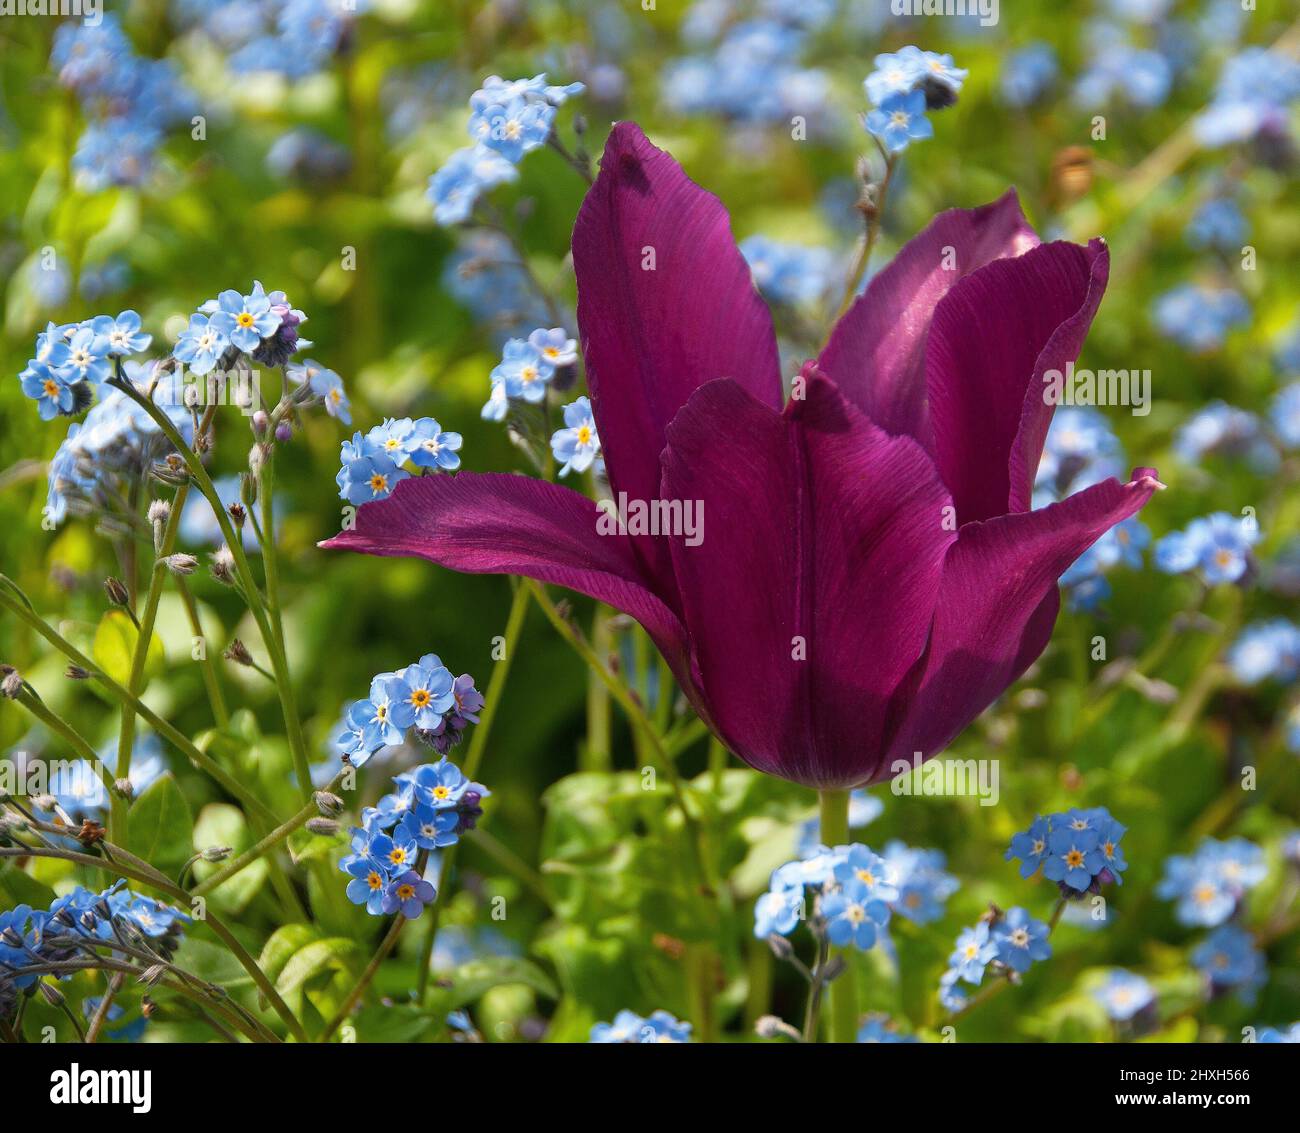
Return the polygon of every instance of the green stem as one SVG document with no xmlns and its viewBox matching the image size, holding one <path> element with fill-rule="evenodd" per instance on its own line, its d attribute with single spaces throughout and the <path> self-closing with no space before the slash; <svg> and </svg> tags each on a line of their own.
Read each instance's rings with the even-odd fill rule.
<svg viewBox="0 0 1300 1133">
<path fill-rule="evenodd" d="M 484 829 L 477 828 L 466 833 L 464 838 L 476 846 L 508 872 L 512 874 L 540 900 L 546 908 L 550 909 L 550 898 L 543 877 L 518 855 Z"/>
<path fill-rule="evenodd" d="M 126 687 L 131 696 L 140 696 L 144 682 L 144 674 L 159 604 L 167 573 L 167 566 L 162 560 L 173 552 L 181 517 L 190 485 L 186 483 L 177 488 L 155 558 L 143 610 L 139 618 L 137 637 Z M 129 779 L 134 744 L 136 715 L 130 704 L 122 704 L 115 777 Z M 111 799 L 109 821 L 109 838 L 125 844 L 129 839 L 129 811 L 123 798 L 114 793 Z"/>
<path fill-rule="evenodd" d="M 865 275 L 872 251 L 880 233 L 883 214 L 892 178 L 898 159 L 898 155 L 885 155 L 885 172 L 876 198 L 867 217 L 866 230 L 859 242 L 843 298 L 836 316 L 836 322 L 841 318 L 857 298 L 858 290 Z"/>
<path fill-rule="evenodd" d="M 0 577 L 0 605 L 16 616 L 51 644 L 69 660 L 90 673 L 91 678 L 122 703 L 129 703 L 140 717 L 247 808 L 274 824 L 279 820 L 259 799 L 198 748 L 182 733 L 109 676 L 98 669 L 95 663 L 74 647 L 46 622 L 5 589 L 10 580 Z"/>
<path fill-rule="evenodd" d="M 380 966 L 394 947 L 406 919 L 399 912 L 363 973 L 319 1036 L 319 1043 L 327 1042 L 352 1011 L 356 1003 L 372 981 Z"/>
<path fill-rule="evenodd" d="M 214 718 L 219 728 L 225 729 L 230 721 L 230 717 L 215 664 L 206 644 L 199 662 L 206 690 Z M 200 638 L 205 638 L 197 603 L 183 577 L 177 576 L 174 581 L 178 592 L 185 607 L 193 635 Z"/>
<path fill-rule="evenodd" d="M 304 806 L 284 823 L 268 833 L 247 850 L 240 854 L 192 889 L 194 896 L 204 896 L 212 891 L 282 843 L 320 811 L 314 800 Z M 338 783 L 342 772 L 325 789 L 331 792 Z"/>
<path fill-rule="evenodd" d="M 83 1041 L 89 1044 L 95 1043 L 107 1018 L 113 999 L 124 983 L 124 975 L 119 972 L 112 975 L 109 979 L 108 986 L 91 1020 Z"/>
<path fill-rule="evenodd" d="M 311 775 L 296 697 L 288 671 L 287 649 L 281 612 L 278 564 L 275 536 L 272 493 L 274 481 L 274 449 L 269 447 L 261 468 L 259 492 L 262 514 L 261 548 L 266 584 L 266 596 L 271 628 L 277 641 L 272 660 L 279 658 L 283 669 L 276 669 L 277 686 L 280 690 L 291 754 L 302 796 L 309 799 L 312 793 Z"/>
<path fill-rule="evenodd" d="M 846 967 L 829 989 L 831 1001 L 831 1041 L 838 1043 L 854 1043 L 858 1023 L 856 975 L 850 949 L 841 953 Z M 850 838 L 848 817 L 849 807 L 849 790 L 821 790 L 820 795 L 820 839 L 826 845 L 832 847 L 849 843 Z"/>
<path fill-rule="evenodd" d="M 582 753 L 580 770 L 596 772 L 608 771 L 612 768 L 610 695 L 606 687 L 594 671 L 589 671 L 587 682 L 586 713 L 586 738 Z M 611 613 L 604 605 L 597 604 L 592 623 L 592 638 L 593 648 L 598 656 L 607 656 L 612 646 Z"/>
<path fill-rule="evenodd" d="M 686 800 L 686 791 L 677 767 L 641 706 L 621 681 L 611 673 L 588 644 L 563 617 L 541 584 L 530 578 L 523 583 L 533 594 L 550 623 L 600 678 L 627 716 L 632 726 L 653 754 L 658 767 L 668 778 L 685 825 L 702 894 L 712 896 L 714 889 L 708 871 L 702 831 Z"/>
<path fill-rule="evenodd" d="M 142 407 L 155 422 L 183 459 L 194 481 L 212 508 L 223 537 L 233 557 L 239 584 L 271 660 L 291 748 L 302 743 L 301 727 L 298 721 L 286 663 L 249 565 L 240 534 L 234 530 L 233 524 L 201 459 L 186 444 L 174 424 L 151 399 L 142 395 L 131 382 L 119 376 L 111 383 Z M 299 785 L 305 799 L 311 796 L 310 777 Z M 305 752 L 294 752 L 295 768 L 306 761 Z"/>
</svg>

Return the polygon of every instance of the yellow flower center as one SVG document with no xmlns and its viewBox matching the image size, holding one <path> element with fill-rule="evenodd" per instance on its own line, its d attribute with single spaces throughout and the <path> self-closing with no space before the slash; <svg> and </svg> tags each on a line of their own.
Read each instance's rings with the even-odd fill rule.
<svg viewBox="0 0 1300 1133">
<path fill-rule="evenodd" d="M 1081 868 L 1084 863 L 1084 853 L 1076 849 L 1072 849 L 1066 853 L 1065 858 L 1066 864 L 1072 868 Z"/>
<path fill-rule="evenodd" d="M 388 486 L 387 477 L 380 473 L 375 473 L 370 479 L 369 484 L 372 490 L 376 494 L 386 491 Z"/>
<path fill-rule="evenodd" d="M 398 897 L 404 901 L 411 899 L 414 895 L 414 887 L 409 884 L 404 884 L 398 887 L 397 892 Z"/>
<path fill-rule="evenodd" d="M 368 886 L 372 891 L 381 889 L 383 886 L 383 878 L 377 871 L 370 871 L 367 876 L 367 882 Z"/>
<path fill-rule="evenodd" d="M 413 691 L 410 698 L 410 702 L 414 708 L 421 709 L 427 707 L 431 702 L 431 695 L 427 689 L 420 688 Z"/>
<path fill-rule="evenodd" d="M 577 435 L 577 440 L 580 445 L 590 445 L 592 434 L 590 427 L 583 425 L 578 428 Z"/>
<path fill-rule="evenodd" d="M 255 319 L 250 313 L 245 311 L 236 316 L 236 322 L 239 327 L 244 328 L 252 328 L 255 324 Z"/>
<path fill-rule="evenodd" d="M 450 797 L 450 790 L 446 786 L 440 785 L 431 790 L 433 797 L 440 800 L 444 800 Z"/>
<path fill-rule="evenodd" d="M 389 858 L 394 865 L 402 865 L 406 860 L 406 855 L 404 849 L 400 847 L 395 847 L 390 851 Z"/>
<path fill-rule="evenodd" d="M 52 379 L 46 379 L 43 383 L 43 387 L 45 395 L 51 397 L 56 397 L 59 392 L 59 387 L 57 382 Z"/>
</svg>

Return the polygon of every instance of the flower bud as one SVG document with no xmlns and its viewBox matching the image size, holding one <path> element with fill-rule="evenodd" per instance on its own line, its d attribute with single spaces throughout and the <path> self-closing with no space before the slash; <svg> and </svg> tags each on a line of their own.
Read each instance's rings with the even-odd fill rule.
<svg viewBox="0 0 1300 1133">
<path fill-rule="evenodd" d="M 65 998 L 61 992 L 54 986 L 42 980 L 38 984 L 41 995 L 50 1006 L 60 1008 L 65 1004 Z"/>
<path fill-rule="evenodd" d="M 183 576 L 187 576 L 193 574 L 198 565 L 198 561 L 195 556 L 185 553 L 176 553 L 165 557 L 161 559 L 172 573 Z"/>
<path fill-rule="evenodd" d="M 166 523 L 170 517 L 171 507 L 170 502 L 164 499 L 156 499 L 150 503 L 147 515 L 150 523 L 156 525 Z"/>
<path fill-rule="evenodd" d="M 104 580 L 104 588 L 109 601 L 114 605 L 121 607 L 128 607 L 130 603 L 129 593 L 125 585 L 117 578 L 110 576 Z"/>
<path fill-rule="evenodd" d="M 337 817 L 344 809 L 343 799 L 327 791 L 321 790 L 315 793 L 313 797 L 322 815 L 330 818 Z"/>
<path fill-rule="evenodd" d="M 24 686 L 23 679 L 17 670 L 11 668 L 0 683 L 0 690 L 7 699 L 16 700 L 22 693 Z"/>
<path fill-rule="evenodd" d="M 87 669 L 75 664 L 69 664 L 65 670 L 65 678 L 73 680 L 88 680 L 91 674 Z"/>
<path fill-rule="evenodd" d="M 264 435 L 269 424 L 269 417 L 265 410 L 258 410 L 251 417 L 250 424 L 254 435 L 260 438 Z"/>
<path fill-rule="evenodd" d="M 134 785 L 129 778 L 122 777 L 115 780 L 113 786 L 116 793 L 123 798 L 129 800 L 134 797 L 135 790 Z"/>
<path fill-rule="evenodd" d="M 215 863 L 223 861 L 229 857 L 233 851 L 233 848 L 228 846 L 214 846 L 203 849 L 200 853 L 200 857 L 204 862 Z"/>
<path fill-rule="evenodd" d="M 318 835 L 331 836 L 338 834 L 340 829 L 339 824 L 331 819 L 323 817 L 314 817 L 306 822 L 305 827 L 310 833 Z"/>
<path fill-rule="evenodd" d="M 234 638 L 222 655 L 225 659 L 244 666 L 250 666 L 254 663 L 250 652 L 240 639 Z"/>
<path fill-rule="evenodd" d="M 226 585 L 233 586 L 235 581 L 235 562 L 233 554 L 228 545 L 223 545 L 211 554 L 210 570 L 213 577 L 218 581 Z"/>
<path fill-rule="evenodd" d="M 291 423 L 286 420 L 279 423 L 276 428 L 275 433 L 276 440 L 283 443 L 291 440 L 293 434 Z"/>
<path fill-rule="evenodd" d="M 237 530 L 242 530 L 247 518 L 247 510 L 241 502 L 235 501 L 230 504 L 227 510 Z"/>
</svg>

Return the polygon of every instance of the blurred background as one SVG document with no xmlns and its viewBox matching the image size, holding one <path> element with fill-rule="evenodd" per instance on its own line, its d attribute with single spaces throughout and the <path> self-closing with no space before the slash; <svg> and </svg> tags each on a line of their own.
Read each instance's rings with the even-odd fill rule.
<svg viewBox="0 0 1300 1133">
<path fill-rule="evenodd" d="M 16 381 L 45 325 L 135 308 L 162 357 L 199 303 L 225 289 L 280 288 L 308 317 L 309 354 L 343 376 L 357 429 L 389 417 L 430 416 L 464 435 L 463 467 L 480 471 L 529 467 L 503 425 L 479 418 L 506 337 L 557 324 L 576 334 L 567 239 L 586 184 L 557 151 L 543 147 L 520 162 L 518 179 L 485 195 L 515 241 L 477 224 L 437 224 L 427 182 L 467 139 L 468 99 L 488 75 L 586 84 L 560 111 L 557 128 L 571 151 L 597 157 L 611 122 L 631 117 L 723 201 L 777 322 L 788 362 L 815 354 L 838 304 L 860 222 L 855 161 L 875 150 L 861 123 L 873 57 L 908 44 L 951 54 L 969 73 L 955 105 L 931 114 L 934 138 L 911 144 L 892 185 L 873 271 L 939 210 L 987 203 L 1012 185 L 1043 238 L 1105 236 L 1112 251 L 1111 282 L 1079 365 L 1151 370 L 1150 414 L 1121 407 L 1059 415 L 1039 484 L 1042 501 L 1133 465 L 1155 465 L 1168 486 L 1130 530 L 1071 572 L 1067 608 L 1044 658 L 954 746 L 953 756 L 1001 759 L 1001 801 L 897 798 L 878 788 L 885 809 L 860 838 L 941 849 L 962 885 L 939 926 L 901 926 L 896 979 L 883 952 L 871 1003 L 919 1030 L 942 1025 L 935 981 L 956 932 L 988 904 L 1028 903 L 1042 881 L 1021 881 L 1002 851 L 1039 812 L 1103 803 L 1126 826 L 1130 868 L 1104 931 L 1066 919 L 1052 963 L 963 1024 L 962 1038 L 1113 1038 L 1089 988 L 1109 966 L 1141 971 L 1160 991 L 1159 1036 L 1235 1040 L 1242 1026 L 1300 1018 L 1299 938 L 1287 904 L 1286 842 L 1300 809 L 1297 598 L 1300 594 L 1300 344 L 1295 129 L 1300 38 L 1285 0 L 1096 0 L 1063 6 L 1003 0 L 997 18 L 896 16 L 887 0 L 560 0 L 311 2 L 106 0 L 104 24 L 76 35 L 48 17 L 0 17 L 0 379 L 0 566 L 69 637 L 112 657 L 102 581 L 125 570 L 97 515 L 44 524 L 50 461 L 68 434 L 69 420 L 42 421 Z M 692 1012 L 680 945 L 691 933 L 654 890 L 635 781 L 574 778 L 585 736 L 587 677 L 578 659 L 531 610 L 480 777 L 494 789 L 492 830 L 529 863 L 559 862 L 571 888 L 551 916 L 527 897 L 485 943 L 480 887 L 497 867 L 471 850 L 445 915 L 447 963 L 487 947 L 533 957 L 546 977 L 501 988 L 479 1011 L 511 1037 L 578 1037 L 622 1007 Z M 339 421 L 308 414 L 277 462 L 286 633 L 310 740 L 322 765 L 344 704 L 365 694 L 370 677 L 432 651 L 485 687 L 511 595 L 504 579 L 455 575 L 422 562 L 328 554 L 315 546 L 339 528 Z M 751 905 L 813 811 L 811 793 L 734 770 L 717 804 L 736 895 L 721 965 L 721 1017 L 734 1031 L 764 1003 L 797 1019 L 799 988 L 748 943 Z M 1269 927 L 1266 982 L 1207 1004 L 1190 952 L 1204 937 L 1153 891 L 1167 856 L 1238 834 L 1261 848 L 1270 869 L 1248 897 L 1255 922 Z M 221 663 L 244 767 L 282 814 L 293 798 L 274 690 L 254 673 Z M 99 745 L 116 737 L 117 713 L 14 622 L 0 618 L 0 654 Z M 185 609 L 169 594 L 158 618 L 163 648 L 147 700 L 191 735 L 213 727 Z M 1256 517 L 1259 539 L 1233 549 L 1242 567 L 1223 579 L 1178 559 L 1178 534 L 1213 513 Z M 192 582 L 211 649 L 254 638 L 232 593 L 201 573 Z M 249 420 L 232 407 L 220 413 L 213 469 L 233 478 L 246 466 Z M 161 749 L 193 813 L 220 827 L 222 800 L 171 753 Z M 52 744 L 20 711 L 0 711 L 2 749 L 48 754 Z M 276 923 L 269 887 L 243 894 L 241 925 Z M 334 907 L 334 931 L 365 938 L 376 926 L 355 909 Z M 215 534 L 197 513 L 182 535 L 183 550 L 210 549 Z M 620 723 L 612 746 L 616 769 L 639 766 Z M 377 761 L 362 779 L 367 798 L 383 792 L 388 777 Z M 688 775 L 707 765 L 703 740 L 682 755 Z M 0 879 L 6 905 L 26 892 L 10 871 Z M 1258 768 L 1257 790 L 1240 789 L 1244 767 Z"/>
</svg>

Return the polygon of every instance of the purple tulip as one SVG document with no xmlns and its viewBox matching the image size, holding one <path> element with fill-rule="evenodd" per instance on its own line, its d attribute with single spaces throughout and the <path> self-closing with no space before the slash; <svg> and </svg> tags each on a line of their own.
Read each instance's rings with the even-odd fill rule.
<svg viewBox="0 0 1300 1133">
<path fill-rule="evenodd" d="M 1030 511 L 1032 484 L 1052 414 L 1042 375 L 1076 359 L 1108 280 L 1106 244 L 1039 243 L 1011 191 L 989 206 L 941 214 L 877 274 L 785 397 L 771 318 L 734 243 L 726 210 L 628 122 L 611 133 L 597 180 L 583 204 L 573 235 L 580 326 L 594 410 L 613 492 L 627 500 L 701 507 L 703 537 L 614 530 L 590 499 L 557 485 L 516 475 L 466 473 L 407 479 L 386 499 L 361 507 L 355 529 L 323 544 L 381 555 L 421 556 L 458 571 L 522 574 L 586 594 L 636 617 L 663 652 L 692 705 L 730 750 L 756 769 L 817 788 L 845 788 L 887 778 L 893 761 L 940 752 L 1045 649 L 1059 608 L 1058 578 L 1103 532 L 1140 509 L 1160 485 L 1153 469 L 1138 468 L 1126 485 L 1111 478 L 1050 506 Z"/>
</svg>

